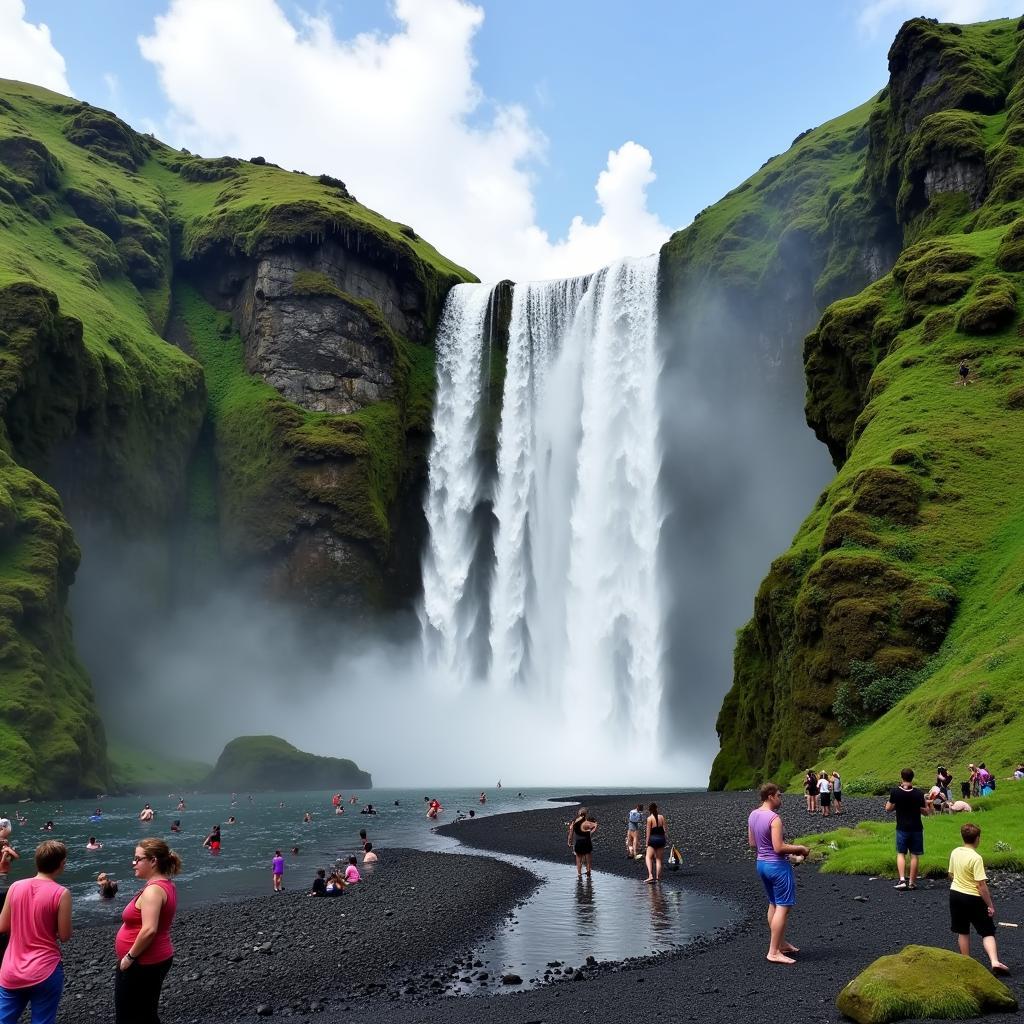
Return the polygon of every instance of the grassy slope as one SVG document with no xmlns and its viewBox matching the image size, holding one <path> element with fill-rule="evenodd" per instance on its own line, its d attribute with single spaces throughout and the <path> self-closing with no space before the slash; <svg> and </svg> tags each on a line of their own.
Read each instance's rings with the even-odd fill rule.
<svg viewBox="0 0 1024 1024">
<path fill-rule="evenodd" d="M 209 774 L 211 766 L 203 762 L 180 758 L 150 750 L 141 750 L 112 738 L 106 747 L 110 763 L 110 776 L 113 787 L 119 791 L 151 791 L 157 788 L 173 787 L 179 789 L 192 789 L 199 785 Z"/>
<path fill-rule="evenodd" d="M 828 310 L 805 346 L 809 418 L 844 463 L 759 592 L 754 621 L 739 634 L 736 681 L 719 720 L 727 735 L 712 781 L 737 788 L 771 775 L 796 783 L 803 760 L 842 771 L 848 785 L 871 791 L 906 766 L 960 765 L 978 758 L 1001 769 L 1019 760 L 1024 688 L 1024 519 L 1019 498 L 1024 462 L 1024 351 L 1017 233 L 1024 195 L 1024 120 L 1016 22 L 995 22 L 953 30 L 924 27 L 974 88 L 988 112 L 941 112 L 923 120 L 915 136 L 900 138 L 885 95 L 873 116 L 876 133 L 892 132 L 874 156 L 888 156 L 895 171 L 868 170 L 895 179 L 907 237 L 914 241 L 889 276 Z M 915 212 L 910 199 L 930 161 L 940 162 L 951 154 L 980 162 L 987 172 L 987 194 L 981 209 L 972 211 L 963 196 L 943 195 Z M 768 733 L 746 746 L 740 730 L 767 717 Z M 965 357 L 974 371 L 969 387 L 957 387 L 957 364 Z"/>
<path fill-rule="evenodd" d="M 33 86 L 0 80 L 0 710 L 0 795 L 102 789 L 107 785 L 104 739 L 86 675 L 75 659 L 65 602 L 79 556 L 56 493 L 43 483 L 54 448 L 73 435 L 86 438 L 97 467 L 90 498 L 128 532 L 159 531 L 184 489 L 210 544 L 219 501 L 232 503 L 259 543 L 274 544 L 288 528 L 284 515 L 265 521 L 261 504 L 285 476 L 285 491 L 300 487 L 347 519 L 353 533 L 386 547 L 389 507 L 401 469 L 405 430 L 427 430 L 433 382 L 433 350 L 394 337 L 401 398 L 347 418 L 309 415 L 243 372 L 238 340 L 192 289 L 173 287 L 180 265 L 259 253 L 287 242 L 309 243 L 331 235 L 373 254 L 418 283 L 430 323 L 451 283 L 472 278 L 408 229 L 354 202 L 340 182 L 232 159 L 202 160 L 138 135 L 110 114 Z M 203 412 L 204 367 L 163 338 L 174 300 L 185 319 L 210 377 L 210 413 L 221 466 L 214 465 L 207 446 L 186 470 Z M 345 487 L 317 485 L 316 463 L 351 456 L 355 469 Z"/>
</svg>

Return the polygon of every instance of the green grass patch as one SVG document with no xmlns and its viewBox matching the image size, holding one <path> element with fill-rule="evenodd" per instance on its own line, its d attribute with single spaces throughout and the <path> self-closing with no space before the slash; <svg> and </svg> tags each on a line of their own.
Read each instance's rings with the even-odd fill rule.
<svg viewBox="0 0 1024 1024">
<path fill-rule="evenodd" d="M 962 843 L 959 828 L 968 821 L 978 825 L 982 831 L 979 849 L 987 868 L 1014 871 L 1024 870 L 1024 782 L 1000 781 L 997 791 L 987 798 L 970 798 L 972 813 L 936 814 L 924 818 L 925 851 L 920 860 L 920 872 L 923 877 L 946 879 L 950 852 Z M 893 877 L 896 871 L 894 818 L 888 815 L 888 820 L 864 820 L 853 827 L 820 834 L 812 834 L 793 841 L 811 847 L 813 859 L 824 873 L 853 874 Z M 880 817 L 886 817 L 882 807 L 886 797 L 882 795 L 879 799 Z"/>
</svg>

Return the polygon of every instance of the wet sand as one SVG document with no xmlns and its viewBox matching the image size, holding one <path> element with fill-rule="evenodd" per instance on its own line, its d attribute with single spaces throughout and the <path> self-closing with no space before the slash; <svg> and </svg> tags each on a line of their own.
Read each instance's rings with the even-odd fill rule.
<svg viewBox="0 0 1024 1024">
<path fill-rule="evenodd" d="M 312 900 L 289 892 L 182 913 L 174 931 L 179 954 L 165 989 L 162 1014 L 165 1024 L 266 1020 L 311 1013 L 324 1022 L 438 1024 L 561 1022 L 582 1016 L 613 1024 L 656 1018 L 674 1021 L 801 1022 L 840 1020 L 833 1003 L 840 988 L 874 959 L 912 942 L 953 948 L 955 940 L 948 930 L 948 885 L 925 880 L 916 892 L 894 892 L 892 879 L 821 875 L 811 866 L 798 867 L 798 900 L 787 937 L 802 949 L 794 966 L 768 964 L 764 897 L 746 841 L 746 817 L 754 802 L 752 793 L 659 796 L 672 839 L 683 849 L 683 869 L 666 873 L 662 886 L 680 886 L 739 902 L 742 911 L 734 924 L 713 940 L 699 940 L 682 949 L 625 964 L 568 965 L 576 969 L 555 983 L 508 996 L 447 997 L 453 980 L 470 968 L 464 955 L 499 924 L 533 889 L 532 875 L 488 858 L 397 851 L 388 853 L 377 876 L 334 900 Z M 571 863 L 565 841 L 566 806 L 488 817 L 441 827 L 469 847 Z M 65 960 L 69 979 L 60 1021 L 110 1020 L 110 927 L 76 936 Z M 624 857 L 625 814 L 638 801 L 620 797 L 587 799 L 602 825 L 595 842 L 594 869 L 636 879 L 638 899 L 644 896 L 644 866 Z M 811 818 L 796 795 L 787 797 L 782 811 L 788 837 L 880 816 L 881 799 L 847 799 L 842 819 Z M 1024 923 L 1024 879 L 992 872 L 993 891 L 1000 918 Z M 1024 927 L 998 930 L 1001 957 L 1016 971 L 1008 983 L 1024 1002 Z"/>
</svg>

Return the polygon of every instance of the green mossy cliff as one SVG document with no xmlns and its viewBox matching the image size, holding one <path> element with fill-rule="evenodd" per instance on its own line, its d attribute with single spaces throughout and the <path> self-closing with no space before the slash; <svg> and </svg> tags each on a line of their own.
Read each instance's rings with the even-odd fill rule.
<svg viewBox="0 0 1024 1024">
<path fill-rule="evenodd" d="M 70 523 L 101 524 L 122 539 L 148 539 L 163 546 L 166 560 L 261 572 L 267 592 L 312 605 L 401 603 L 411 586 L 395 566 L 401 495 L 417 486 L 432 400 L 434 328 L 448 288 L 471 276 L 441 256 L 408 226 L 393 223 L 359 204 L 337 178 L 286 172 L 262 160 L 202 159 L 139 134 L 108 112 L 30 85 L 0 80 L 0 746 L 0 797 L 97 793 L 113 783 L 89 677 L 76 658 L 66 601 L 81 557 Z M 335 350 L 325 366 L 286 341 L 292 327 L 311 319 L 334 330 Z M 358 356 L 342 362 L 350 335 Z"/>
<path fill-rule="evenodd" d="M 1024 710 L 1024 524 L 1019 497 L 1024 471 L 1024 328 L 1020 316 L 1024 189 L 1024 22 L 1000 21 L 959 27 L 916 18 L 903 27 L 889 52 L 890 84 L 867 108 L 867 138 L 843 201 L 871 211 L 879 230 L 898 233 L 902 250 L 889 271 L 854 296 L 830 304 L 804 343 L 807 420 L 832 454 L 838 473 L 758 590 L 752 619 L 737 635 L 734 682 L 717 719 L 722 746 L 711 773 L 712 788 L 744 788 L 770 777 L 785 782 L 809 765 L 839 769 L 848 787 L 872 789 L 908 762 L 919 769 L 981 758 L 996 766 L 1019 760 L 1020 712 Z M 970 368 L 969 384 L 961 386 L 958 368 L 963 359 Z"/>
<path fill-rule="evenodd" d="M 371 773 L 362 771 L 352 760 L 314 755 L 299 750 L 282 739 L 272 736 L 247 736 L 234 739 L 226 745 L 213 770 L 203 784 L 203 788 L 215 792 L 317 789 L 372 789 Z"/>
</svg>

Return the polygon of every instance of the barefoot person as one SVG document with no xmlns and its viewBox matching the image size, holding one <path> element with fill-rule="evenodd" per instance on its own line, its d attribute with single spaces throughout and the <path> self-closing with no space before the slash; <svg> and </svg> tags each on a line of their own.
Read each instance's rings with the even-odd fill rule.
<svg viewBox="0 0 1024 1024">
<path fill-rule="evenodd" d="M 806 857 L 810 852 L 807 846 L 789 844 L 784 841 L 782 820 L 778 812 L 782 802 L 782 793 L 775 783 L 765 783 L 760 790 L 761 806 L 750 813 L 748 820 L 748 845 L 757 850 L 757 870 L 768 898 L 767 920 L 770 933 L 770 941 L 767 959 L 774 963 L 791 964 L 796 962 L 789 954 L 800 951 L 785 940 L 785 934 L 790 908 L 795 905 L 795 880 L 792 866 L 787 855 Z"/>
<path fill-rule="evenodd" d="M 951 881 L 949 902 L 950 906 L 951 930 L 957 934 L 960 954 L 970 957 L 970 931 L 971 925 L 982 938 L 983 946 L 989 958 L 992 972 L 996 974 L 1009 974 L 1009 969 L 999 959 L 995 935 L 995 908 L 988 885 L 983 859 L 977 851 L 982 830 L 973 823 L 965 823 L 960 830 L 964 844 L 951 852 L 948 871 Z"/>
<path fill-rule="evenodd" d="M 137 844 L 132 862 L 135 876 L 144 883 L 144 888 L 128 903 L 122 914 L 122 925 L 115 939 L 118 968 L 115 975 L 114 1003 L 116 1024 L 159 1024 L 158 1008 L 162 984 L 172 964 L 174 952 L 170 934 L 177 903 L 177 894 L 173 878 L 181 869 L 181 858 L 162 840 L 148 837 Z"/>
<path fill-rule="evenodd" d="M 648 873 L 646 883 L 654 883 L 661 880 L 664 854 L 667 843 L 667 823 L 664 815 L 660 813 L 656 804 L 652 802 L 649 806 L 646 824 L 646 857 L 645 861 Z"/>
<path fill-rule="evenodd" d="M 569 828 L 567 835 L 567 844 L 574 852 L 578 878 L 582 876 L 582 871 L 585 863 L 587 876 L 592 874 L 592 856 L 593 852 L 592 835 L 598 829 L 598 824 L 588 813 L 587 808 L 581 807 Z"/>
<path fill-rule="evenodd" d="M 31 1005 L 32 1024 L 54 1024 L 63 989 L 64 977 L 60 944 L 71 938 L 71 892 L 55 880 L 64 870 L 68 851 L 63 843 L 50 840 L 39 844 L 35 853 L 36 876 L 12 883 L 0 915 L 0 933 L 11 935 L 0 971 L 0 1021 L 9 1024 L 17 1023 L 26 1006 Z"/>
<path fill-rule="evenodd" d="M 641 856 L 638 849 L 638 843 L 640 827 L 643 820 L 643 805 L 639 804 L 629 812 L 628 817 L 626 840 L 626 846 L 627 856 L 631 859 Z"/>
<path fill-rule="evenodd" d="M 283 875 L 285 868 L 285 862 L 281 850 L 277 849 L 272 860 L 273 891 L 278 892 L 283 891 Z"/>
</svg>

